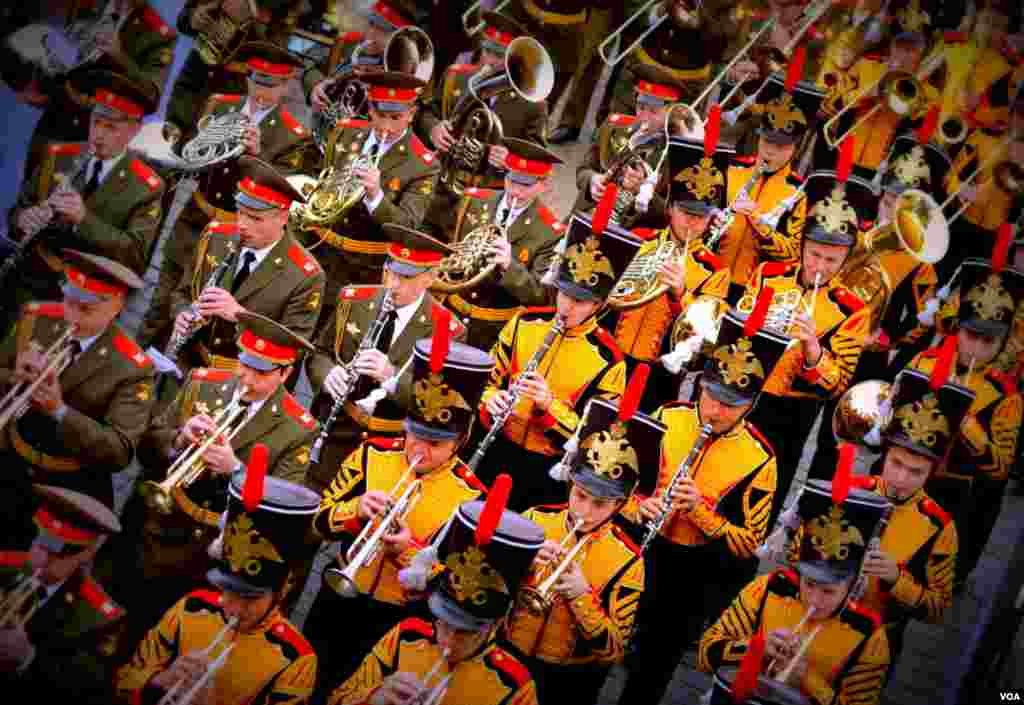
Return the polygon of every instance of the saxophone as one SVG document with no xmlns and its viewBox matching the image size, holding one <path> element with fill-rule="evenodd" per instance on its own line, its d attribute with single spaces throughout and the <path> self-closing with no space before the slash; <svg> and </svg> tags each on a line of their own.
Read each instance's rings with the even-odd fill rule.
<svg viewBox="0 0 1024 705">
<path fill-rule="evenodd" d="M 708 423 L 703 426 L 697 439 L 687 456 L 677 469 L 662 499 L 662 505 L 658 515 L 646 525 L 646 532 L 641 545 L 641 552 L 645 551 L 652 540 L 660 533 L 672 511 L 672 495 L 682 478 L 689 477 L 691 467 L 702 452 L 710 437 L 712 430 L 712 424 Z"/>
</svg>

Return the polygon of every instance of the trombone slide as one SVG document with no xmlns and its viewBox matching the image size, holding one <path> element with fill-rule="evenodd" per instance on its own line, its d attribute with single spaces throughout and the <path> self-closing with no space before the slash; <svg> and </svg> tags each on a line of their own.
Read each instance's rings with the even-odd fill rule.
<svg viewBox="0 0 1024 705">
<path fill-rule="evenodd" d="M 0 628 L 5 628 L 25 626 L 41 604 L 38 600 L 25 611 L 23 609 L 26 603 L 42 585 L 39 578 L 41 571 L 37 570 L 30 575 L 24 577 L 11 588 L 0 602 Z"/>
<path fill-rule="evenodd" d="M 598 46 L 598 53 L 602 61 L 607 65 L 613 67 L 620 63 L 649 36 L 658 29 L 669 19 L 668 11 L 658 16 L 628 47 L 618 52 L 612 57 L 608 57 L 608 48 L 618 42 L 619 38 L 625 33 L 627 27 L 632 24 L 639 18 L 647 14 L 657 4 L 664 0 L 649 0 L 625 21 Z"/>
</svg>

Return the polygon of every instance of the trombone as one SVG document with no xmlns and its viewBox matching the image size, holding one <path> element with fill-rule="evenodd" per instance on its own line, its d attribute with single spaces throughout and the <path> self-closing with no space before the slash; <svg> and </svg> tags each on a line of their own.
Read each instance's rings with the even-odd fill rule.
<svg viewBox="0 0 1024 705">
<path fill-rule="evenodd" d="M 162 482 L 145 481 L 139 489 L 148 505 L 163 514 L 169 514 L 173 511 L 174 503 L 172 493 L 178 489 L 183 489 L 194 483 L 207 468 L 201 457 L 213 443 L 226 434 L 225 442 L 230 442 L 246 424 L 242 423 L 230 428 L 248 408 L 241 403 L 248 387 L 239 387 L 229 405 L 219 412 L 215 417 L 216 427 L 202 443 L 194 443 L 188 447 L 168 469 L 167 476 Z"/>
<path fill-rule="evenodd" d="M 344 555 L 345 565 L 344 569 L 330 568 L 324 571 L 324 582 L 342 597 L 355 597 L 360 594 L 356 579 L 359 572 L 377 559 L 384 536 L 394 532 L 397 523 L 406 517 L 422 496 L 422 482 L 418 479 L 413 480 L 398 498 L 394 498 L 394 491 L 408 480 L 422 461 L 422 456 L 416 456 L 393 490 L 389 500 L 389 507 L 386 515 L 378 520 L 372 520 L 362 529 Z"/>
<path fill-rule="evenodd" d="M 1024 169 L 1017 163 L 1005 158 L 1005 150 L 1012 141 L 1016 139 L 1016 135 L 1012 132 L 999 143 L 999 149 L 995 150 L 993 155 L 979 165 L 940 206 L 940 212 L 944 213 L 946 208 L 971 184 L 983 173 L 994 166 L 992 178 L 1000 189 L 1011 195 L 1019 195 L 1024 193 Z M 951 224 L 973 204 L 966 200 L 951 217 L 947 218 L 947 223 Z"/>
<path fill-rule="evenodd" d="M 467 36 L 472 37 L 484 30 L 486 26 L 486 22 L 482 20 L 472 27 L 469 26 L 469 22 L 482 5 L 481 0 L 476 0 L 476 2 L 472 3 L 467 10 L 463 13 L 461 18 L 463 26 Z M 493 8 L 492 12 L 499 13 L 510 4 L 511 0 L 502 0 Z"/>
<path fill-rule="evenodd" d="M 177 681 L 164 695 L 156 705 L 190 705 L 196 696 L 207 684 L 226 662 L 236 643 L 231 643 L 219 653 L 216 659 L 210 661 L 203 675 L 186 691 L 182 692 L 186 682 L 184 679 Z M 215 649 L 226 637 L 229 632 L 237 627 L 238 617 L 232 616 L 210 644 L 204 649 L 195 655 L 201 658 L 209 659 Z"/>
<path fill-rule="evenodd" d="M 37 570 L 30 575 L 26 575 L 13 586 L 0 601 L 0 629 L 22 627 L 27 624 L 41 604 L 42 600 L 37 600 L 25 609 L 26 603 L 43 587 L 40 570 Z"/>
<path fill-rule="evenodd" d="M 72 360 L 71 351 L 68 346 L 72 333 L 72 327 L 69 325 L 58 339 L 47 348 L 44 353 L 45 367 L 32 382 L 20 381 L 12 386 L 0 401 L 0 429 L 4 428 L 10 421 L 18 419 L 30 408 L 32 397 L 38 387 L 52 374 L 60 375 Z"/>
<path fill-rule="evenodd" d="M 889 71 L 868 87 L 862 90 L 837 113 L 824 124 L 823 129 L 824 139 L 830 148 L 835 149 L 842 141 L 880 110 L 884 108 L 901 117 L 909 116 L 920 105 L 924 95 L 918 77 L 903 71 Z M 861 100 L 878 88 L 880 100 L 839 137 L 833 137 L 831 133 L 834 125 L 850 110 L 856 107 Z"/>
<path fill-rule="evenodd" d="M 590 540 L 595 535 L 591 533 L 580 539 L 566 555 L 562 561 L 557 565 L 537 587 L 528 586 L 523 588 L 520 594 L 520 602 L 530 613 L 536 616 L 541 616 L 551 609 L 555 596 L 553 589 L 555 584 L 579 552 Z M 582 526 L 585 521 L 581 518 L 575 520 L 570 530 L 559 544 L 559 550 L 564 550 Z"/>
<path fill-rule="evenodd" d="M 597 51 L 600 57 L 605 64 L 612 67 L 620 63 L 650 35 L 669 19 L 671 13 L 667 11 L 657 16 L 637 39 L 625 49 L 620 51 L 610 58 L 608 54 L 608 48 L 625 33 L 627 28 L 642 16 L 648 14 L 657 4 L 664 4 L 665 0 L 650 0 L 626 20 L 600 44 Z M 702 3 L 698 1 L 697 6 L 698 11 Z"/>
</svg>

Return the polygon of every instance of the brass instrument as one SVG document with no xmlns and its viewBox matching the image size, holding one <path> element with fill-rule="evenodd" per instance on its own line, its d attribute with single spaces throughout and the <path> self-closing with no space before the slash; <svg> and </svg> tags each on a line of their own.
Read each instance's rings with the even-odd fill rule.
<svg viewBox="0 0 1024 705">
<path fill-rule="evenodd" d="M 759 160 L 752 171 L 752 175 L 744 184 L 733 200 L 721 213 L 718 218 L 708 229 L 708 238 L 705 245 L 712 251 L 716 250 L 722 238 L 732 225 L 736 216 L 734 206 L 739 200 L 749 200 L 755 185 L 767 172 L 765 164 Z"/>
<path fill-rule="evenodd" d="M 479 10 L 482 4 L 481 0 L 476 0 L 463 13 L 461 18 L 463 26 L 467 36 L 472 37 L 484 30 L 487 22 L 481 21 L 471 27 L 469 25 L 470 20 Z M 509 5 L 512 0 L 502 0 L 495 5 L 491 11 L 495 13 L 501 13 L 503 9 Z"/>
<path fill-rule="evenodd" d="M 796 665 L 806 653 L 814 639 L 824 626 L 820 623 L 803 638 L 799 648 L 785 668 L 775 676 L 778 660 L 773 659 L 765 669 L 765 676 L 758 680 L 759 693 L 768 697 L 767 692 L 782 694 L 781 698 L 769 698 L 774 702 L 806 702 L 806 699 L 798 695 L 797 699 L 790 694 L 794 689 L 786 683 Z M 812 605 L 793 630 L 793 635 L 799 635 L 810 619 L 814 616 L 816 610 Z"/>
<path fill-rule="evenodd" d="M 507 239 L 507 231 L 510 226 L 511 206 L 503 223 L 489 223 L 481 225 L 468 233 L 452 246 L 453 252 L 445 257 L 438 267 L 432 290 L 443 293 L 452 293 L 472 288 L 488 277 L 497 267 L 493 254 L 494 248 L 500 240 Z"/>
<path fill-rule="evenodd" d="M 690 476 L 692 466 L 702 452 L 712 433 L 712 427 L 711 423 L 705 423 L 702 428 L 699 435 L 691 449 L 677 469 L 663 495 L 661 507 L 658 516 L 646 524 L 644 537 L 641 544 L 641 552 L 644 552 L 654 538 L 659 535 L 669 517 L 673 512 L 673 495 L 681 480 Z"/>
<path fill-rule="evenodd" d="M 879 111 L 883 109 L 903 117 L 911 116 L 918 108 L 924 98 L 923 90 L 917 77 L 905 71 L 889 71 L 878 80 L 862 90 L 839 111 L 827 121 L 823 127 L 823 135 L 829 147 L 835 149 L 847 136 L 852 133 Z M 853 125 L 838 136 L 832 134 L 836 123 L 850 110 L 856 108 L 860 101 L 877 89 L 880 97 L 878 103 L 861 115 Z"/>
<path fill-rule="evenodd" d="M 813 320 L 817 297 L 821 282 L 820 274 L 815 277 L 814 287 L 809 302 L 804 302 L 805 293 L 801 287 L 797 287 L 774 293 L 762 328 L 780 335 L 787 335 L 797 314 L 802 310 Z M 748 315 L 753 312 L 756 302 L 753 296 L 745 294 L 738 301 L 736 307 L 737 311 Z"/>
<path fill-rule="evenodd" d="M 5 629 L 25 626 L 41 605 L 39 600 L 29 603 L 43 585 L 40 577 L 41 571 L 37 570 L 30 575 L 23 575 L 6 593 L 0 601 L 0 629 Z"/>
<path fill-rule="evenodd" d="M 183 679 L 176 682 L 172 687 L 168 689 L 156 705 L 190 705 L 197 695 L 223 666 L 236 644 L 232 643 L 226 646 L 215 659 L 209 662 L 204 674 L 187 690 L 182 690 L 187 681 Z M 195 655 L 202 659 L 209 659 L 213 652 L 224 640 L 231 631 L 237 629 L 239 618 L 232 616 L 210 644 L 204 649 Z"/>
<path fill-rule="evenodd" d="M 962 180 L 956 191 L 950 194 L 947 198 L 939 207 L 941 213 L 958 198 L 960 194 L 988 170 L 992 168 L 992 180 L 995 186 L 1009 195 L 1018 196 L 1024 193 L 1024 167 L 1005 158 L 1005 148 L 1018 137 L 1012 132 L 1002 139 L 990 157 L 981 163 L 966 179 Z M 947 218 L 947 223 L 952 223 L 971 206 L 971 202 L 965 200 L 954 214 Z"/>
<path fill-rule="evenodd" d="M 439 705 L 444 700 L 452 674 L 448 674 L 432 687 L 430 683 L 436 676 L 442 665 L 447 661 L 450 651 L 446 647 L 429 672 L 420 680 L 424 687 L 408 701 L 408 705 Z"/>
<path fill-rule="evenodd" d="M 973 39 L 965 43 L 944 44 L 937 51 L 944 60 L 945 72 L 940 105 L 940 114 L 935 139 L 941 144 L 947 147 L 959 145 L 965 140 L 968 132 L 968 126 L 963 116 L 966 111 L 964 96 L 968 89 L 976 63 L 982 54 L 980 48 Z"/>
<path fill-rule="evenodd" d="M 383 156 L 380 143 L 376 141 L 367 155 L 350 154 L 348 163 L 337 168 L 332 162 L 319 175 L 317 184 L 307 198 L 307 202 L 296 207 L 294 211 L 301 229 L 308 230 L 320 227 L 327 227 L 338 220 L 364 198 L 365 189 L 362 183 L 355 175 L 357 169 L 377 169 Z"/>
<path fill-rule="evenodd" d="M 193 19 L 198 15 L 199 27 L 196 32 L 195 45 L 201 59 L 207 66 L 218 66 L 228 63 L 237 51 L 246 41 L 256 22 L 253 18 L 238 22 L 225 11 L 220 0 L 212 0 L 212 2 L 197 7 Z"/>
<path fill-rule="evenodd" d="M 38 387 L 52 374 L 59 376 L 71 362 L 71 351 L 68 344 L 71 340 L 73 328 L 69 325 L 61 336 L 44 351 L 44 359 L 46 363 L 43 369 L 32 382 L 24 381 L 14 383 L 0 401 L 0 430 L 4 429 L 12 420 L 16 420 L 25 414 L 32 404 L 32 397 Z M 32 343 L 38 348 L 38 343 Z"/>
<path fill-rule="evenodd" d="M 724 300 L 714 296 L 703 294 L 691 301 L 683 314 L 677 317 L 670 334 L 671 351 L 660 358 L 663 367 L 672 374 L 678 374 L 684 365 L 688 364 L 698 353 L 702 353 L 717 341 L 722 318 L 728 307 Z"/>
<path fill-rule="evenodd" d="M 343 597 L 355 597 L 360 594 L 356 581 L 357 575 L 361 570 L 375 561 L 379 554 L 384 536 L 396 532 L 398 522 L 405 519 L 422 496 L 422 480 L 413 479 L 398 498 L 394 496 L 394 489 L 389 499 L 389 508 L 383 516 L 368 522 L 356 537 L 344 555 L 345 568 L 341 569 L 332 567 L 324 571 L 324 581 L 330 588 Z M 422 460 L 422 456 L 417 456 L 395 486 L 395 489 L 402 486 L 414 473 L 416 468 Z"/>
<path fill-rule="evenodd" d="M 879 446 L 881 430 L 889 423 L 892 412 L 889 402 L 893 392 L 893 384 L 878 380 L 867 380 L 851 386 L 841 397 L 831 419 L 833 434 L 837 442 L 846 442 L 875 449 Z"/>
<path fill-rule="evenodd" d="M 553 590 L 555 584 L 571 563 L 582 548 L 590 541 L 594 534 L 590 533 L 579 539 L 558 565 L 550 571 L 536 587 L 528 586 L 522 588 L 519 595 L 519 603 L 532 614 L 540 617 L 551 610 L 556 595 Z M 574 538 L 584 523 L 584 519 L 576 519 L 568 532 L 559 545 L 560 550 L 567 548 L 570 540 Z"/>
<path fill-rule="evenodd" d="M 184 450 L 168 469 L 166 478 L 160 482 L 146 481 L 140 487 L 140 491 L 147 505 L 163 514 L 169 514 L 173 512 L 175 502 L 173 492 L 186 488 L 199 479 L 206 470 L 206 465 L 202 457 L 209 447 L 223 437 L 225 442 L 230 442 L 244 426 L 244 422 L 235 424 L 248 409 L 241 402 L 248 388 L 240 386 L 229 404 L 219 411 L 214 417 L 217 426 L 203 441 L 194 443 Z"/>
<path fill-rule="evenodd" d="M 636 255 L 621 276 L 608 298 L 608 305 L 615 309 L 622 310 L 643 305 L 657 298 L 667 290 L 669 286 L 660 279 L 658 272 L 662 265 L 670 261 L 685 258 L 685 251 L 674 238 L 669 237 L 650 253 Z"/>
<path fill-rule="evenodd" d="M 500 144 L 503 138 L 503 130 L 500 118 L 488 105 L 489 99 L 510 93 L 530 102 L 541 102 L 549 96 L 554 84 L 554 65 L 548 53 L 538 41 L 524 35 L 513 40 L 507 47 L 502 67 L 484 68 L 468 80 L 467 93 L 459 102 L 447 120 L 454 142 L 440 157 L 441 174 L 438 179 L 452 192 L 461 196 L 467 187 L 478 185 L 488 168 L 487 157 L 490 145 Z"/>
<path fill-rule="evenodd" d="M 678 27 L 686 29 L 696 29 L 700 24 L 700 13 L 704 0 L 696 0 L 692 8 L 689 2 L 674 0 L 649 0 L 612 32 L 598 47 L 598 55 L 607 66 L 616 66 L 632 53 L 650 35 L 659 29 L 670 18 Z M 617 43 L 620 37 L 627 32 L 630 25 L 645 16 L 648 25 L 636 39 L 629 46 L 610 57 L 608 53 L 609 47 Z"/>
</svg>

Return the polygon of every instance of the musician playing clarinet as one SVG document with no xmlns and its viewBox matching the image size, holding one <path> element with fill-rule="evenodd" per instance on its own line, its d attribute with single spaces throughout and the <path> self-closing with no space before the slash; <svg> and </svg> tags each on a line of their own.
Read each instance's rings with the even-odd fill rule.
<svg viewBox="0 0 1024 705">
<path fill-rule="evenodd" d="M 589 705 L 595 702 L 612 665 L 621 662 L 633 635 L 638 604 L 645 586 L 644 565 L 637 545 L 614 520 L 636 490 L 647 495 L 654 489 L 664 427 L 637 409 L 647 381 L 646 366 L 636 370 L 621 401 L 593 400 L 581 423 L 577 450 L 566 453 L 561 462 L 569 487 L 568 503 L 530 508 L 524 515 L 544 528 L 546 540 L 504 626 L 504 635 L 515 655 L 527 665 L 536 683 L 539 703 L 557 703 L 570 691 L 576 704 Z"/>
<path fill-rule="evenodd" d="M 338 466 L 314 520 L 315 529 L 324 540 L 341 541 L 352 562 L 341 556 L 324 572 L 324 584 L 306 619 L 306 632 L 322 660 L 317 699 L 321 700 L 354 672 L 362 658 L 388 630 L 411 613 L 408 605 L 410 590 L 399 579 L 399 571 L 409 565 L 416 550 L 430 543 L 460 503 L 479 497 L 486 489 L 458 456 L 467 439 L 483 390 L 495 361 L 480 349 L 453 342 L 451 315 L 437 306 L 432 338 L 418 339 L 407 386 L 410 397 L 407 415 L 401 423 L 402 437 L 372 437 L 362 443 Z M 373 559 L 362 563 L 356 558 L 361 545 L 352 542 L 364 531 L 368 536 L 412 484 L 418 482 L 420 497 L 403 515 L 394 519 L 395 532 L 384 534 Z M 344 623 L 348 637 L 339 643 L 337 627 Z M 348 568 L 351 584 L 341 581 L 337 573 Z"/>
<path fill-rule="evenodd" d="M 314 415 L 324 423 L 316 457 L 312 459 L 310 479 L 321 493 L 333 481 L 340 465 L 357 446 L 369 438 L 399 438 L 403 433 L 403 421 L 412 402 L 412 372 L 407 366 L 416 341 L 431 335 L 433 324 L 431 312 L 438 303 L 428 290 L 435 281 L 437 267 L 450 250 L 445 244 L 425 233 L 398 225 L 389 225 L 383 228 L 391 239 L 382 286 L 350 285 L 340 290 L 333 323 L 322 327 L 316 342 L 316 352 L 306 361 L 306 371 L 314 390 L 318 390 L 311 407 Z M 393 377 L 394 390 L 371 407 L 357 404 Z M 454 322 L 457 337 L 465 334 L 464 328 Z M 333 423 L 326 422 L 333 415 Z"/>
<path fill-rule="evenodd" d="M 518 512 L 530 506 L 560 502 L 564 497 L 564 488 L 547 474 L 564 443 L 573 435 L 587 401 L 597 395 L 619 396 L 625 384 L 625 361 L 611 336 L 596 320 L 617 280 L 639 249 L 640 241 L 620 227 L 577 213 L 571 220 L 567 234 L 565 254 L 560 258 L 556 278 L 556 307 L 524 309 L 504 326 L 491 352 L 497 363 L 488 385 L 480 412 L 482 441 L 475 443 L 470 464 L 487 485 L 500 472 L 506 470 L 517 479 L 508 505 Z"/>
<path fill-rule="evenodd" d="M 729 312 L 722 318 L 716 345 L 705 361 L 696 402 L 670 403 L 658 409 L 652 416 L 665 425 L 657 490 L 647 496 L 637 495 L 626 512 L 648 544 L 643 548 L 647 575 L 657 575 L 657 582 L 649 582 L 641 599 L 635 650 L 627 659 L 629 675 L 619 703 L 658 702 L 671 682 L 672 674 L 687 648 L 698 638 L 707 619 L 714 620 L 756 571 L 754 551 L 766 535 L 771 505 L 776 488 L 776 452 L 747 418 L 772 370 L 782 357 L 790 339 L 762 329 L 758 317 Z M 688 607 L 684 616 L 677 612 L 681 596 Z M 660 520 L 660 531 L 652 532 Z"/>
<path fill-rule="evenodd" d="M 206 576 L 212 586 L 198 588 L 181 597 L 148 632 L 129 662 L 122 666 L 114 677 L 118 703 L 175 703 L 221 703 L 225 705 L 301 705 L 310 699 L 317 672 L 317 654 L 284 614 L 282 603 L 294 580 L 298 555 L 303 555 L 311 518 L 317 507 L 317 493 L 276 477 L 267 477 L 266 445 L 253 447 L 246 468 L 231 475 L 220 550 Z"/>
<path fill-rule="evenodd" d="M 856 585 L 869 542 L 879 534 L 889 502 L 866 490 L 852 489 L 844 498 L 833 482 L 810 479 L 799 500 L 798 515 L 803 528 L 793 568 L 784 567 L 751 582 L 701 638 L 698 653 L 700 670 L 716 673 L 711 702 L 716 705 L 731 702 L 730 691 L 740 691 L 739 703 L 752 696 L 778 702 L 780 692 L 794 697 L 799 692 L 815 705 L 838 703 L 878 704 L 890 659 L 888 640 L 877 613 L 857 603 Z M 744 662 L 756 676 L 737 683 L 735 668 Z"/>
</svg>

